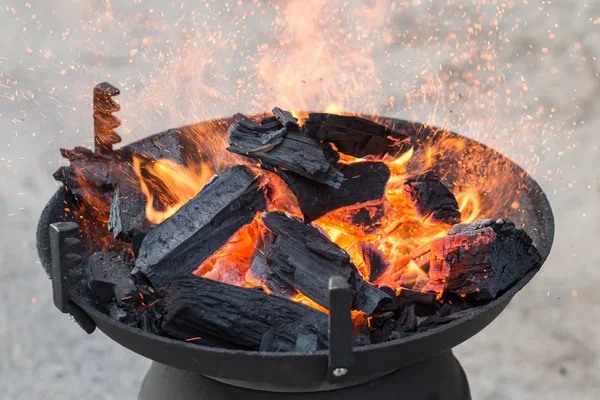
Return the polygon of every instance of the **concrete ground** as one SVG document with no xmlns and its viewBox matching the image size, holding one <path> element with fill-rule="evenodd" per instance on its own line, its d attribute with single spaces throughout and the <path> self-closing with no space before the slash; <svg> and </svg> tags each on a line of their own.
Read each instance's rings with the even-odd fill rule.
<svg viewBox="0 0 600 400">
<path fill-rule="evenodd" d="M 57 187 L 50 176 L 60 163 L 58 148 L 91 143 L 91 87 L 103 79 L 120 85 L 124 141 L 129 141 L 166 128 L 216 116 L 259 110 L 273 104 L 322 108 L 333 102 L 346 108 L 434 122 L 475 137 L 507 153 L 535 175 L 548 194 L 556 217 L 557 232 L 552 253 L 542 270 L 491 326 L 455 350 L 469 377 L 474 399 L 597 399 L 600 394 L 600 291 L 599 225 L 600 163 L 598 128 L 600 124 L 600 3 L 582 0 L 566 2 L 516 1 L 350 1 L 343 14 L 336 14 L 318 1 L 274 2 L 256 9 L 250 2 L 183 1 L 176 4 L 155 0 L 102 1 L 62 0 L 33 1 L 5 0 L 0 6 L 0 206 L 2 217 L 0 236 L 0 399 L 134 399 L 149 362 L 117 345 L 98 331 L 89 337 L 52 306 L 51 286 L 36 258 L 34 233 L 40 210 Z M 277 23 L 288 10 L 295 18 L 271 26 L 275 13 Z M 254 76 L 258 65 L 269 84 Z"/>
</svg>

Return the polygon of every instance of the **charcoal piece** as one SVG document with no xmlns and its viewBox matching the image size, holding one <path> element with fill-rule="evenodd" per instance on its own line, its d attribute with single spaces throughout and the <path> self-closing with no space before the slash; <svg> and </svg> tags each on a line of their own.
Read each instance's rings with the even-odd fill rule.
<svg viewBox="0 0 600 400">
<path fill-rule="evenodd" d="M 400 288 L 398 293 L 398 297 L 414 301 L 416 303 L 428 305 L 437 305 L 436 296 L 437 298 L 437 293 L 433 292 L 425 292 L 417 291 L 405 288 Z"/>
<path fill-rule="evenodd" d="M 156 288 L 165 287 L 175 277 L 191 273 L 206 259 L 225 244 L 230 237 L 242 227 L 252 221 L 257 213 L 266 208 L 264 192 L 259 188 L 260 182 L 257 176 L 250 168 L 243 166 L 235 166 L 208 184 L 197 196 L 182 207 L 178 212 L 151 231 L 143 240 L 133 273 L 137 280 L 146 280 Z"/>
<path fill-rule="evenodd" d="M 453 194 L 445 185 L 435 178 L 426 176 L 420 176 L 414 179 L 409 179 L 405 182 L 404 187 L 405 192 L 414 204 L 418 215 L 422 218 L 430 218 L 435 222 L 443 222 L 449 224 L 456 224 L 460 222 L 461 216 L 458 204 Z"/>
<path fill-rule="evenodd" d="M 419 322 L 418 330 L 422 332 L 436 327 L 442 325 L 464 318 L 464 317 L 472 314 L 474 310 L 466 309 L 468 310 L 462 309 L 464 310 L 457 310 L 456 312 L 442 316 L 443 315 L 435 315 L 424 318 Z"/>
<path fill-rule="evenodd" d="M 383 327 L 386 323 L 388 321 L 394 318 L 395 317 L 395 313 L 391 311 L 387 311 L 385 312 L 377 313 L 372 315 L 370 319 L 370 327 L 373 329 L 379 329 Z"/>
<path fill-rule="evenodd" d="M 327 142 L 332 142 L 338 151 L 356 157 L 364 157 L 368 155 L 382 156 L 388 153 L 397 154 L 409 137 L 385 126 L 360 117 L 329 114 L 316 113 L 310 115 L 305 123 L 304 128 L 308 135 Z"/>
<path fill-rule="evenodd" d="M 465 301 L 458 301 L 458 300 L 450 304 L 451 303 L 446 303 L 436 311 L 436 316 L 441 318 L 448 317 L 452 315 L 475 307 L 475 305 L 469 302 Z"/>
<path fill-rule="evenodd" d="M 325 349 L 328 344 L 328 319 L 327 315 L 302 304 L 257 290 L 242 288 L 192 275 L 175 278 L 169 285 L 165 299 L 166 311 L 163 317 L 162 328 L 168 336 L 184 340 L 197 337 L 235 346 L 239 349 L 252 350 L 259 350 L 264 336 L 271 328 L 274 332 L 274 338 L 270 347 L 271 351 L 294 351 L 300 334 L 317 336 L 317 349 Z"/>
<path fill-rule="evenodd" d="M 179 129 L 171 129 L 142 139 L 126 146 L 121 150 L 131 158 L 133 155 L 150 160 L 169 159 L 181 165 L 187 165 L 184 155 L 184 150 L 187 145 Z"/>
<path fill-rule="evenodd" d="M 269 133 L 262 136 L 260 140 L 262 147 L 263 151 L 267 151 L 266 147 L 269 145 L 273 145 L 273 148 L 282 142 L 283 138 L 287 133 L 287 131 L 285 128 L 281 128 L 281 129 L 273 131 Z"/>
<path fill-rule="evenodd" d="M 386 285 L 382 285 L 378 288 L 388 294 L 391 297 L 396 297 L 396 291 L 393 287 Z"/>
<path fill-rule="evenodd" d="M 277 130 L 279 130 L 284 127 L 275 116 L 270 116 L 272 117 L 267 117 L 262 119 L 260 123 L 261 128 L 268 131 Z"/>
<path fill-rule="evenodd" d="M 390 264 L 383 253 L 373 244 L 368 242 L 359 242 L 359 250 L 362 257 L 365 262 L 369 267 L 370 274 L 369 275 L 369 282 L 375 282 L 390 268 Z"/>
<path fill-rule="evenodd" d="M 144 194 L 136 190 L 131 190 L 131 185 L 123 185 L 123 189 L 117 187 L 111 199 L 110 210 L 110 214 L 108 224 L 108 229 L 114 234 L 114 238 L 131 243 L 134 233 L 147 233 L 153 228 L 153 224 L 147 220 L 145 211 L 146 203 L 146 198 Z"/>
<path fill-rule="evenodd" d="M 283 135 L 277 140 L 268 144 L 263 143 L 266 137 L 272 140 L 270 135 L 277 131 L 269 131 L 263 128 L 257 123 L 250 121 L 241 121 L 230 126 L 228 140 L 229 146 L 227 150 L 234 153 L 258 160 L 262 163 L 278 169 L 288 170 L 315 181 L 337 188 L 341 187 L 344 176 L 335 166 L 340 156 L 327 144 L 321 143 L 317 140 L 299 132 L 294 132 Z"/>
<path fill-rule="evenodd" d="M 271 351 L 272 346 L 275 338 L 275 330 L 271 327 L 262 335 L 260 344 L 259 351 Z"/>
<path fill-rule="evenodd" d="M 367 205 L 361 208 L 352 214 L 352 218 L 350 222 L 355 225 L 362 226 L 366 233 L 371 233 L 380 228 L 380 222 L 381 218 L 385 215 L 385 202 L 376 202 L 376 203 Z"/>
<path fill-rule="evenodd" d="M 161 334 L 160 324 L 154 313 L 149 310 L 142 311 L 138 325 L 139 328 L 146 332 L 154 334 Z"/>
<path fill-rule="evenodd" d="M 516 228 L 512 222 L 484 220 L 473 224 L 455 226 L 447 236 L 434 240 L 429 246 L 432 255 L 429 270 L 430 282 L 423 291 L 443 292 L 444 298 L 454 295 L 476 300 L 491 300 L 526 274 L 530 269 L 540 265 L 541 258 L 530 237 L 524 230 Z"/>
<path fill-rule="evenodd" d="M 276 173 L 282 178 L 295 195 L 306 222 L 310 222 L 336 209 L 370 201 L 380 199 L 385 195 L 385 191 L 390 174 L 389 168 L 384 163 L 376 162 L 361 162 L 350 164 L 338 164 L 337 168 L 344 176 L 341 186 L 337 188 L 318 183 L 292 172 L 275 169 Z"/>
<path fill-rule="evenodd" d="M 396 322 L 392 319 L 387 319 L 382 325 L 381 327 L 372 330 L 370 334 L 371 343 L 376 344 L 383 343 L 389 340 L 393 334 Z"/>
<path fill-rule="evenodd" d="M 297 338 L 295 350 L 296 352 L 307 353 L 316 351 L 318 347 L 318 339 L 317 335 L 313 334 L 306 334 L 300 333 Z"/>
<path fill-rule="evenodd" d="M 278 107 L 274 107 L 272 111 L 276 119 L 289 131 L 299 130 L 298 120 L 289 112 Z"/>
<path fill-rule="evenodd" d="M 108 155 L 97 154 L 86 148 L 81 147 L 77 147 L 71 150 L 67 149 L 61 149 L 61 155 L 70 161 L 70 166 L 60 167 L 53 175 L 56 180 L 62 182 L 69 191 L 76 196 L 81 197 L 93 190 L 102 192 L 110 189 L 110 177 L 116 163 L 120 161 L 119 157 L 112 153 Z"/>
<path fill-rule="evenodd" d="M 268 262 L 266 252 L 260 249 L 265 249 L 265 242 L 269 243 L 274 239 L 269 231 L 266 231 L 256 244 L 257 251 L 255 251 L 250 261 L 250 269 L 252 277 L 262 283 L 268 290 L 272 294 L 287 298 L 290 298 L 299 293 L 297 289 L 282 279 L 279 275 L 271 272 L 268 266 Z M 263 291 L 263 286 L 259 288 Z"/>
<path fill-rule="evenodd" d="M 328 284 L 331 276 L 338 275 L 348 280 L 353 292 L 353 309 L 359 310 L 369 314 L 380 308 L 392 303 L 392 299 L 385 293 L 362 279 L 347 253 L 315 228 L 285 214 L 278 212 L 271 212 L 262 214 L 262 219 L 265 225 L 272 233 L 271 240 L 265 243 L 268 269 L 270 273 L 276 275 L 284 281 L 318 304 L 327 308 L 329 300 Z"/>
<path fill-rule="evenodd" d="M 126 251 L 113 251 L 111 252 L 101 252 L 95 253 L 88 257 L 86 264 L 87 266 L 90 288 L 97 298 L 102 302 L 107 303 L 116 298 L 118 300 L 128 295 L 136 289 L 130 278 L 130 273 L 134 263 L 130 253 Z"/>
<path fill-rule="evenodd" d="M 416 310 L 416 306 L 413 304 L 404 308 L 404 309 L 398 318 L 395 323 L 394 330 L 398 332 L 408 333 L 416 331 L 418 326 L 417 319 Z"/>
</svg>

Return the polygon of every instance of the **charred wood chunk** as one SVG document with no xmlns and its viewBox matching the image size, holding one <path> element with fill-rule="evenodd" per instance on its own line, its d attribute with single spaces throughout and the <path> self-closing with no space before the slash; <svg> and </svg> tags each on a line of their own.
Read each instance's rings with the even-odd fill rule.
<svg viewBox="0 0 600 400">
<path fill-rule="evenodd" d="M 120 142 L 122 138 L 113 130 L 121 125 L 121 121 L 112 115 L 115 112 L 120 111 L 120 105 L 111 98 L 120 94 L 120 90 L 109 83 L 105 82 L 99 84 L 94 87 L 93 96 L 93 106 L 95 149 L 95 153 L 105 153 L 112 150 L 113 145 Z"/>
<path fill-rule="evenodd" d="M 418 215 L 423 218 L 431 218 L 432 221 L 453 224 L 459 223 L 461 219 L 461 213 L 457 202 L 451 191 L 442 183 L 438 180 L 432 177 L 417 177 L 419 178 L 407 180 L 404 185 L 404 190 L 414 204 Z"/>
<path fill-rule="evenodd" d="M 334 166 L 339 159 L 339 155 L 332 149 L 330 145 L 321 143 L 316 139 L 299 132 L 288 132 L 286 128 L 273 131 L 266 130 L 258 123 L 251 121 L 241 121 L 230 126 L 228 142 L 229 144 L 228 151 L 254 159 L 275 168 L 282 169 L 296 173 L 311 180 L 325 184 L 339 189 L 345 176 Z"/>
<path fill-rule="evenodd" d="M 123 152 L 127 154 L 130 158 L 134 155 L 150 160 L 169 159 L 181 165 L 187 165 L 184 155 L 184 150 L 186 146 L 185 141 L 179 129 L 172 129 L 140 140 L 123 147 Z"/>
<path fill-rule="evenodd" d="M 277 131 L 284 127 L 281 123 L 275 116 L 270 116 L 272 117 L 267 117 L 262 119 L 260 123 L 261 128 L 268 131 Z"/>
<path fill-rule="evenodd" d="M 268 248 L 265 243 L 270 243 L 274 238 L 270 232 L 266 230 L 256 245 L 257 250 L 254 253 L 250 262 L 250 271 L 253 278 L 257 280 L 267 288 L 270 293 L 287 298 L 291 298 L 298 293 L 298 290 L 287 282 L 283 280 L 280 276 L 270 270 L 268 263 L 267 255 L 264 249 Z"/>
<path fill-rule="evenodd" d="M 92 291 L 99 300 L 105 303 L 109 302 L 113 299 L 119 300 L 131 294 L 136 288 L 130 278 L 130 272 L 134 265 L 133 259 L 128 251 L 115 251 L 111 252 L 100 252 L 90 255 L 86 261 L 90 287 Z"/>
<path fill-rule="evenodd" d="M 109 155 L 96 154 L 86 148 L 81 147 L 77 147 L 71 150 L 67 149 L 61 149 L 61 155 L 65 158 L 70 161 L 70 166 L 60 167 L 53 175 L 56 180 L 62 182 L 69 191 L 76 196 L 81 197 L 85 195 L 85 190 L 90 191 L 94 190 L 102 192 L 110 190 L 111 175 L 117 163 L 121 160 L 113 154 Z"/>
<path fill-rule="evenodd" d="M 392 299 L 383 291 L 363 280 L 346 252 L 315 228 L 297 219 L 278 212 L 272 212 L 261 215 L 263 222 L 273 235 L 270 243 L 265 243 L 267 262 L 270 274 L 278 276 L 281 280 L 294 287 L 303 294 L 321 306 L 328 308 L 329 296 L 328 285 L 330 277 L 337 275 L 341 276 L 349 282 L 353 293 L 353 308 L 370 314 L 379 308 L 391 303 Z"/>
<path fill-rule="evenodd" d="M 456 295 L 477 300 L 492 300 L 501 292 L 523 277 L 530 269 L 540 265 L 541 258 L 530 237 L 524 230 L 516 228 L 512 222 L 484 220 L 473 224 L 455 226 L 446 236 L 430 243 L 431 257 L 429 274 L 431 283 L 423 289 L 429 291 L 443 292 L 445 296 Z"/>
<path fill-rule="evenodd" d="M 250 168 L 243 166 L 235 166 L 205 186 L 199 194 L 185 205 L 174 215 L 152 230 L 144 239 L 133 272 L 137 278 L 147 280 L 156 288 L 165 287 L 175 277 L 191 273 L 215 251 L 225 244 L 233 234 L 253 220 L 257 213 L 265 209 L 266 203 L 264 193 L 259 187 L 260 182 L 257 176 Z"/>
<path fill-rule="evenodd" d="M 380 199 L 384 196 L 387 183 L 390 176 L 389 168 L 384 163 L 376 162 L 362 162 L 350 164 L 338 164 L 337 168 L 344 176 L 341 186 L 337 188 L 318 183 L 292 172 L 280 170 L 274 170 L 285 182 L 295 195 L 306 222 L 310 222 L 336 209 L 353 205 L 359 203 Z"/>
<path fill-rule="evenodd" d="M 385 126 L 360 117 L 318 113 L 310 114 L 304 126 L 304 130 L 311 136 L 321 140 L 333 143 L 340 152 L 356 157 L 363 157 L 369 155 L 382 156 L 388 153 L 397 153 L 403 142 L 408 140 L 409 137 L 399 132 L 392 130 Z"/>
<path fill-rule="evenodd" d="M 417 303 L 428 305 L 436 305 L 437 303 L 436 298 L 438 293 L 432 292 L 425 292 L 417 291 L 405 288 L 400 288 L 398 295 L 399 298 L 411 300 Z"/>
<path fill-rule="evenodd" d="M 166 334 L 172 337 L 183 340 L 197 337 L 214 339 L 247 350 L 259 350 L 262 342 L 263 349 L 268 348 L 272 351 L 295 351 L 300 335 L 316 335 L 317 349 L 325 349 L 328 344 L 328 320 L 327 315 L 302 304 L 257 290 L 242 288 L 192 275 L 174 279 L 168 288 L 165 299 L 166 312 L 163 318 L 162 327 Z"/>
<path fill-rule="evenodd" d="M 396 321 L 392 318 L 395 316 L 394 312 L 384 312 L 372 316 L 370 320 L 370 339 L 372 344 L 376 344 L 385 342 L 389 340 L 394 330 L 395 325 Z"/>
<path fill-rule="evenodd" d="M 275 117 L 281 124 L 283 126 L 289 131 L 299 130 L 298 120 L 288 111 L 282 109 L 278 107 L 274 107 L 272 111 Z"/>
<path fill-rule="evenodd" d="M 124 185 L 125 190 L 121 190 L 118 186 L 111 199 L 110 211 L 110 215 L 108 223 L 108 228 L 114 235 L 117 239 L 128 242 L 132 241 L 134 234 L 149 233 L 153 226 L 147 219 L 145 210 L 146 204 L 146 199 L 145 195 L 135 190 L 128 190 L 130 185 Z"/>
<path fill-rule="evenodd" d="M 402 337 L 416 331 L 418 327 L 418 318 L 416 314 L 416 306 L 413 304 L 405 307 L 395 323 L 394 332 L 398 337 Z M 395 338 L 393 334 L 391 338 Z"/>
</svg>

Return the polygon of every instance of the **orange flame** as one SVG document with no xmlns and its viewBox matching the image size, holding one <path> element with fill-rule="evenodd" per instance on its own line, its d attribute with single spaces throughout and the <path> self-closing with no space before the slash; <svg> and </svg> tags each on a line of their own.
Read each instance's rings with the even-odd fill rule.
<svg viewBox="0 0 600 400">
<path fill-rule="evenodd" d="M 142 159 L 134 156 L 133 161 L 135 171 L 139 179 L 141 189 L 147 199 L 146 208 L 146 217 L 151 223 L 159 224 L 174 214 L 186 203 L 198 194 L 214 174 L 214 173 L 208 164 L 202 163 L 196 168 L 191 169 L 184 167 L 169 159 L 161 159 L 150 162 L 143 163 Z M 162 211 L 156 210 L 154 206 L 157 195 L 149 188 L 149 182 L 159 183 L 163 191 L 160 195 L 167 198 L 168 203 Z M 145 174 L 141 171 L 144 169 Z"/>
</svg>

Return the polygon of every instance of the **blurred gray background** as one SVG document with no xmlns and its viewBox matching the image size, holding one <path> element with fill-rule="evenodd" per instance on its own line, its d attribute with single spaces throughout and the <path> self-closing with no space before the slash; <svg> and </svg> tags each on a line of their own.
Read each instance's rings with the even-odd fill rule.
<svg viewBox="0 0 600 400">
<path fill-rule="evenodd" d="M 41 209 L 57 187 L 51 176 L 60 163 L 58 148 L 92 143 L 91 88 L 105 79 L 122 88 L 122 136 L 126 142 L 172 127 L 212 117 L 261 110 L 272 105 L 323 108 L 333 102 L 358 111 L 375 111 L 394 117 L 413 118 L 446 126 L 501 149 L 535 175 L 548 194 L 555 213 L 557 230 L 553 252 L 541 271 L 491 326 L 455 350 L 469 377 L 474 399 L 597 399 L 600 395 L 600 258 L 599 254 L 600 140 L 600 3 L 595 1 L 546 2 L 538 1 L 348 1 L 253 2 L 128 0 L 111 2 L 98 0 L 6 0 L 0 3 L 0 250 L 0 399 L 134 399 L 149 361 L 129 352 L 98 332 L 88 336 L 52 306 L 51 286 L 36 258 L 34 232 Z M 286 87 L 288 80 L 302 87 Z"/>
</svg>

